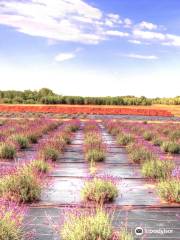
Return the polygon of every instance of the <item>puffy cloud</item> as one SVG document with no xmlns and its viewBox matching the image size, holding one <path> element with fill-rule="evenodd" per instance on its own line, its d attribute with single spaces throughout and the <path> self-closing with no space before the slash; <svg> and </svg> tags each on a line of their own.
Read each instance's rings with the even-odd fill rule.
<svg viewBox="0 0 180 240">
<path fill-rule="evenodd" d="M 109 13 L 111 14 L 105 14 L 99 9 L 94 7 L 82 0 L 37 0 L 21 1 L 14 0 L 10 1 L 1 1 L 0 6 L 0 24 L 8 25 L 16 29 L 17 31 L 33 36 L 43 37 L 48 39 L 60 41 L 66 41 L 79 42 L 89 44 L 96 44 L 105 39 L 104 33 L 107 27 L 114 28 L 116 25 L 121 23 L 120 15 Z"/>
<path fill-rule="evenodd" d="M 143 29 L 151 30 L 155 30 L 159 27 L 158 26 L 152 23 L 144 21 L 142 21 L 138 26 L 138 28 Z"/>
<path fill-rule="evenodd" d="M 97 44 L 112 37 L 129 37 L 127 41 L 133 44 L 137 44 L 144 43 L 149 44 L 153 42 L 168 46 L 180 46 L 180 36 L 169 34 L 160 26 L 147 21 L 143 21 L 138 24 L 134 24 L 130 18 L 121 18 L 118 14 L 110 13 L 105 13 L 101 10 L 89 4 L 84 0 L 18 0 L 12 0 L 10 1 L 0 0 L 0 24 L 10 26 L 14 28 L 19 32 L 32 36 L 46 38 L 49 45 L 62 41 L 68 41 L 86 44 Z"/>
</svg>

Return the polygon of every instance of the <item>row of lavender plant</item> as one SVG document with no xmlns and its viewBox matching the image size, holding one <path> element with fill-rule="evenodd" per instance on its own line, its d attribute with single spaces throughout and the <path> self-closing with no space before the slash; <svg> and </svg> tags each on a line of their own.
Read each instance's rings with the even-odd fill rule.
<svg viewBox="0 0 180 240">
<path fill-rule="evenodd" d="M 77 120 L 73 120 L 65 122 L 64 123 L 64 124 L 54 132 L 49 135 L 48 138 L 41 142 L 41 143 L 38 150 L 38 158 L 39 158 L 46 161 L 50 160 L 52 161 L 56 161 L 58 158 L 60 154 L 62 154 L 66 145 L 71 143 L 71 140 L 74 132 L 78 130 L 80 126 L 80 122 Z"/>
<path fill-rule="evenodd" d="M 106 147 L 103 141 L 101 134 L 100 128 L 97 122 L 95 121 L 87 121 L 89 122 L 85 122 L 84 131 L 84 145 L 85 159 L 89 161 L 90 162 L 97 162 L 102 161 L 105 159 L 106 153 Z"/>
<path fill-rule="evenodd" d="M 42 119 L 30 120 L 25 119 L 23 120 L 14 120 L 8 121 L 8 123 L 1 127 L 0 140 L 0 159 L 14 159 L 16 155 L 17 151 L 27 148 L 30 144 L 35 143 L 37 143 L 38 139 L 44 134 L 45 134 L 49 131 L 55 129 L 61 123 L 58 121 L 54 121 L 46 119 Z"/>
<path fill-rule="evenodd" d="M 166 200 L 179 203 L 180 201 L 180 171 L 179 167 L 175 168 L 175 165 L 171 158 L 169 159 L 162 153 L 161 149 L 156 147 L 144 138 L 144 129 L 141 123 L 132 123 L 118 122 L 106 121 L 105 125 L 110 133 L 116 137 L 118 143 L 125 146 L 127 150 L 130 161 L 140 164 L 142 173 L 145 177 L 152 178 L 157 180 L 157 191 L 160 195 L 160 196 Z M 149 129 L 149 134 L 152 126 L 152 123 Z"/>
<path fill-rule="evenodd" d="M 24 233 L 22 226 L 26 207 L 25 207 L 24 203 L 31 203 L 40 200 L 41 191 L 46 183 L 46 175 L 54 166 L 50 160 L 55 160 L 48 157 L 45 153 L 45 159 L 41 155 L 45 146 L 46 150 L 49 144 L 49 150 L 54 150 L 55 145 L 55 149 L 61 152 L 64 148 L 66 144 L 70 143 L 72 135 L 71 133 L 75 131 L 79 128 L 79 121 L 68 121 L 63 125 L 59 127 L 58 131 L 53 131 L 53 133 L 48 135 L 48 139 L 50 138 L 50 140 L 45 140 L 45 142 L 40 146 L 42 147 L 39 151 L 41 158 L 30 162 L 20 166 L 12 168 L 6 171 L 0 179 L 0 199 L 1 203 L 0 212 L 0 239 L 4 240 L 11 239 L 15 239 L 19 240 L 24 239 L 28 239 L 32 236 Z"/>
<path fill-rule="evenodd" d="M 108 240 L 133 240 L 132 234 L 127 231 L 127 228 L 122 228 L 115 232 L 112 225 L 113 216 L 112 212 L 108 212 L 106 208 L 104 208 L 104 204 L 111 202 L 118 196 L 118 190 L 117 186 L 119 179 L 113 177 L 108 175 L 96 175 L 94 171 L 91 175 L 86 178 L 84 185 L 80 193 L 85 204 L 86 208 L 74 208 L 66 209 L 65 218 L 62 225 L 62 227 L 59 231 L 59 225 L 56 224 L 57 226 L 55 229 L 60 236 L 62 240 L 66 240 L 79 239 L 79 240 L 90 239 L 97 240 L 95 239 Z M 96 162 L 104 160 L 106 155 L 106 148 L 103 142 L 101 134 L 101 129 L 96 121 L 89 121 L 84 123 L 84 147 L 85 157 L 88 161 L 92 162 Z M 52 223 L 53 227 L 55 223 Z"/>
</svg>

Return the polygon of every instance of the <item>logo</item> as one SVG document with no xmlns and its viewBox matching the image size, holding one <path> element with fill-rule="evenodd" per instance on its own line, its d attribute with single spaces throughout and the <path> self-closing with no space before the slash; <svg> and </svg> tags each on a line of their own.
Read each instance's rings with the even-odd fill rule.
<svg viewBox="0 0 180 240">
<path fill-rule="evenodd" d="M 141 227 L 136 227 L 135 230 L 135 234 L 138 236 L 142 236 L 144 231 L 143 230 Z"/>
</svg>

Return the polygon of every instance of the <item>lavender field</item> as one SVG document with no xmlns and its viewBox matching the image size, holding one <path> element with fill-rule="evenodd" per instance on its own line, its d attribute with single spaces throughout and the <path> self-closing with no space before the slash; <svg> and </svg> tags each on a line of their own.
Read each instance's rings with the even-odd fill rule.
<svg viewBox="0 0 180 240">
<path fill-rule="evenodd" d="M 2 240 L 17 239 L 27 239 L 98 240 L 106 240 L 157 239 L 179 239 L 180 199 L 180 123 L 165 122 L 110 120 L 57 120 L 41 118 L 31 120 L 5 119 L 1 121 L 0 130 L 0 199 L 1 203 L 0 210 L 1 221 L 0 236 Z"/>
</svg>

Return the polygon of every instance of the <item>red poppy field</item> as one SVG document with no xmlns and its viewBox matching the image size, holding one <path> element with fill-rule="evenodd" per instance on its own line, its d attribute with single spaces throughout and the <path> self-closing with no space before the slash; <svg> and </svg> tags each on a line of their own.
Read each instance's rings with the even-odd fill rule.
<svg viewBox="0 0 180 240">
<path fill-rule="evenodd" d="M 151 116 L 161 116 L 170 117 L 179 114 L 179 108 L 178 106 L 175 113 L 171 107 L 165 106 L 162 107 L 158 106 L 142 107 L 132 106 L 128 107 L 114 106 L 97 106 L 92 105 L 88 106 L 80 105 L 15 105 L 1 104 L 0 107 L 0 112 L 32 112 L 32 113 L 36 112 L 43 113 L 48 113 L 69 114 L 89 114 L 110 115 L 130 115 Z"/>
</svg>

